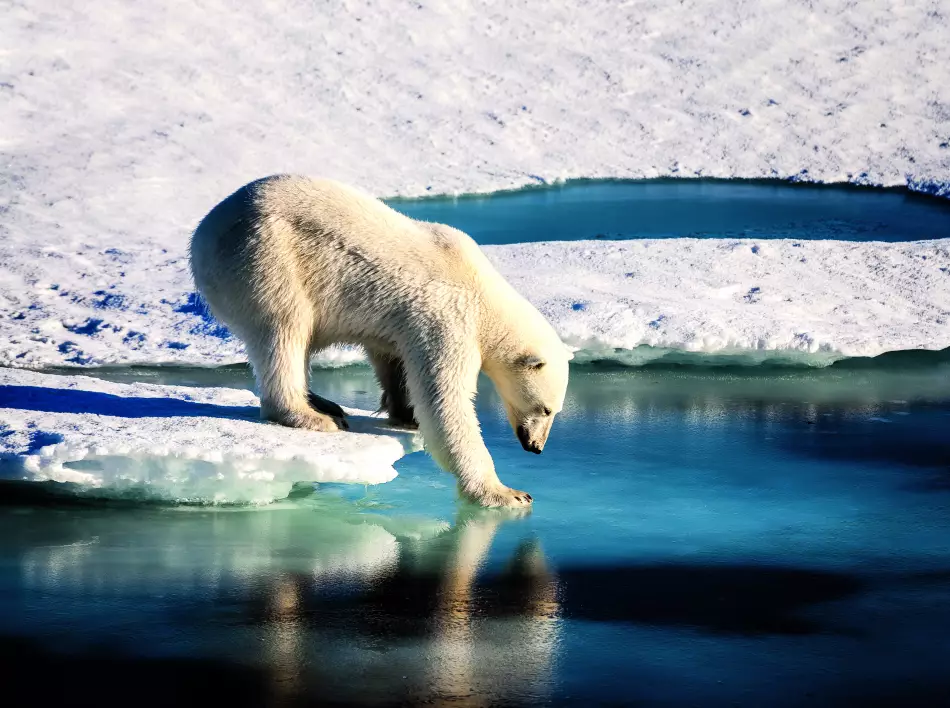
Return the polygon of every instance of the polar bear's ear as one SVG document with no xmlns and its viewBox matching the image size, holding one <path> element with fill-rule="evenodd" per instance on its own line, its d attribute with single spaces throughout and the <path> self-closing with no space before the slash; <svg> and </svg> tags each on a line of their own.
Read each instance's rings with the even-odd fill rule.
<svg viewBox="0 0 950 708">
<path fill-rule="evenodd" d="M 532 354 L 524 354 L 516 361 L 520 367 L 527 369 L 540 369 L 545 365 L 545 361 L 539 356 Z"/>
</svg>

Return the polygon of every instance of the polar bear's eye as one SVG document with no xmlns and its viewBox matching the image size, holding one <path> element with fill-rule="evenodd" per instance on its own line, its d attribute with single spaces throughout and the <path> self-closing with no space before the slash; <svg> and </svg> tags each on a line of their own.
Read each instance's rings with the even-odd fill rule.
<svg viewBox="0 0 950 708">
<path fill-rule="evenodd" d="M 518 363 L 524 368 L 536 370 L 542 368 L 545 364 L 544 360 L 538 356 L 529 354 L 520 357 Z"/>
<path fill-rule="evenodd" d="M 547 407 L 544 407 L 543 410 L 543 414 L 546 416 L 550 416 L 552 413 L 551 409 Z"/>
</svg>

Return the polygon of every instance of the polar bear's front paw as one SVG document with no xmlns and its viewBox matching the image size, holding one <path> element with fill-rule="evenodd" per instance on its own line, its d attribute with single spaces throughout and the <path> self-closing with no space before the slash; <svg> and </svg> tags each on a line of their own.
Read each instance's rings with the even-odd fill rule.
<svg viewBox="0 0 950 708">
<path fill-rule="evenodd" d="M 475 501 L 482 506 L 495 508 L 499 507 L 516 508 L 527 507 L 531 505 L 533 500 L 530 494 L 503 486 L 499 486 L 485 490 L 478 494 L 472 495 Z"/>
</svg>

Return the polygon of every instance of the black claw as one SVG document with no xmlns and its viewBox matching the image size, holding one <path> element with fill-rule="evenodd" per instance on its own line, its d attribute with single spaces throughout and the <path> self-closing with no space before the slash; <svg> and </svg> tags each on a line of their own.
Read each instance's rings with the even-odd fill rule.
<svg viewBox="0 0 950 708">
<path fill-rule="evenodd" d="M 316 410 L 332 417 L 342 419 L 346 414 L 339 405 L 312 392 L 308 392 L 308 398 L 309 404 Z"/>
</svg>

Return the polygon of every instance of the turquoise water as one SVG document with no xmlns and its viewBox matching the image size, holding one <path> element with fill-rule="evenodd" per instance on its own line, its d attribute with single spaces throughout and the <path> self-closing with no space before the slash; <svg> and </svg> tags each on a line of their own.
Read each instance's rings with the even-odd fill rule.
<svg viewBox="0 0 950 708">
<path fill-rule="evenodd" d="M 833 367 L 821 370 L 575 369 L 566 406 L 543 456 L 525 454 L 508 428 L 490 386 L 478 396 L 479 416 L 503 480 L 535 495 L 535 507 L 527 516 L 474 510 L 455 503 L 453 481 L 420 453 L 401 460 L 397 480 L 373 489 L 328 485 L 268 508 L 222 509 L 109 505 L 51 497 L 8 487 L 0 505 L 0 642 L 9 672 L 7 693 L 39 704 L 79 695 L 95 695 L 99 705 L 219 703 L 223 705 L 296 705 L 333 701 L 341 705 L 438 703 L 452 698 L 463 705 L 603 704 L 688 705 L 910 705 L 947 695 L 946 656 L 950 655 L 950 435 L 950 362 L 910 367 Z M 378 395 L 369 369 L 354 367 L 339 372 L 314 371 L 314 389 L 341 403 L 371 407 Z M 250 385 L 245 369 L 223 371 L 150 369 L 98 371 L 110 379 L 197 384 Z M 56 680 L 35 681 L 37 669 Z"/>
<path fill-rule="evenodd" d="M 565 185 L 456 199 L 390 200 L 390 205 L 414 218 L 445 223 L 463 229 L 482 245 L 554 240 L 681 237 L 832 239 L 856 241 L 906 241 L 950 237 L 950 201 L 904 192 L 771 182 L 690 180 L 572 182 Z"/>
</svg>

